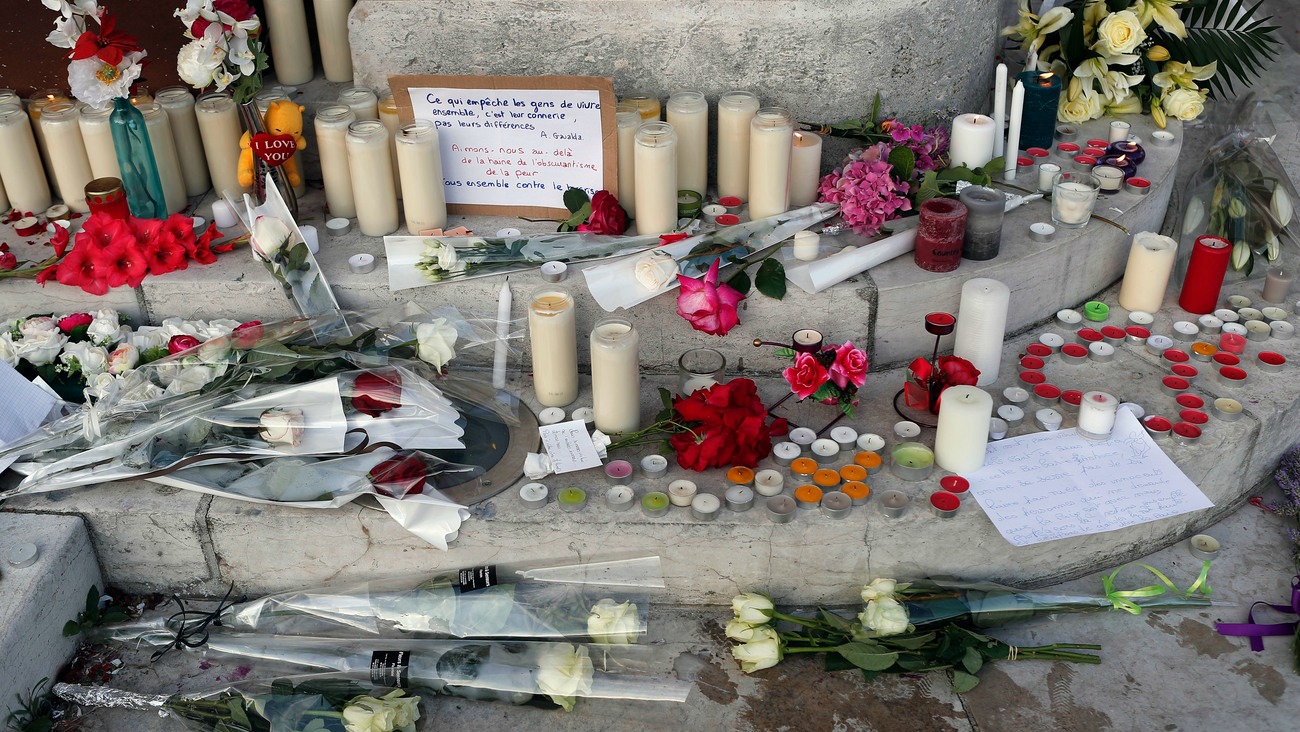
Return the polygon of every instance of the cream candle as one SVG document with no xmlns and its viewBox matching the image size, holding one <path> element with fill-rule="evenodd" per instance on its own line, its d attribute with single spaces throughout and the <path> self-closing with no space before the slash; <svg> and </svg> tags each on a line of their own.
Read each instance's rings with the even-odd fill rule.
<svg viewBox="0 0 1300 732">
<path fill-rule="evenodd" d="M 48 89 L 36 93 L 28 98 L 27 111 L 44 170 L 48 172 L 49 185 L 55 197 L 62 199 L 62 195 L 52 171 L 53 170 L 43 130 L 40 123 L 41 117 L 45 108 L 57 102 L 66 102 L 70 101 L 65 93 L 56 89 Z"/>
<path fill-rule="evenodd" d="M 758 96 L 746 91 L 732 91 L 722 95 L 718 102 L 718 137 L 717 188 L 719 197 L 734 197 L 747 201 L 749 190 L 749 167 L 751 131 L 751 123 L 760 106 Z"/>
<path fill-rule="evenodd" d="M 754 483 L 755 490 L 761 495 L 765 497 L 773 496 L 781 494 L 784 488 L 784 477 L 779 471 L 768 469 L 759 471 L 755 474 Z"/>
<path fill-rule="evenodd" d="M 965 165 L 972 169 L 988 163 L 993 157 L 993 152 L 995 136 L 1001 131 L 996 128 L 993 120 L 985 115 L 968 113 L 960 115 L 953 119 L 949 150 L 951 166 Z"/>
<path fill-rule="evenodd" d="M 378 117 L 388 131 L 390 142 L 390 151 L 394 176 L 394 186 L 399 199 L 403 198 L 403 188 L 399 172 L 399 164 L 397 160 L 397 142 L 401 128 L 396 102 L 391 92 L 386 92 L 378 99 L 377 106 Z M 411 234 L 417 234 L 413 230 Z"/>
<path fill-rule="evenodd" d="M 447 218 L 444 185 L 438 133 L 432 122 L 418 120 L 401 128 L 397 140 L 397 160 L 399 165 L 403 204 L 407 229 L 411 235 L 418 235 L 421 231 L 445 228 Z"/>
<path fill-rule="evenodd" d="M 993 157 L 1003 156 L 1006 149 L 1006 142 L 1003 138 L 1003 134 L 1006 112 L 1006 92 L 1008 76 L 1008 70 L 1005 63 L 998 63 L 995 72 L 994 101 L 992 114 L 996 135 L 994 142 Z M 1014 156 L 1016 152 L 1013 145 L 1010 155 Z"/>
<path fill-rule="evenodd" d="M 242 128 L 236 105 L 230 94 L 223 92 L 212 92 L 201 96 L 196 103 L 195 112 L 209 172 L 214 190 L 220 195 L 229 191 L 237 198 L 248 190 L 238 182 L 238 165 Z"/>
<path fill-rule="evenodd" d="M 313 0 L 313 4 L 320 52 L 326 80 L 332 82 L 343 82 L 352 81 L 353 71 L 348 30 L 348 17 L 353 5 L 353 0 Z"/>
<path fill-rule="evenodd" d="M 93 176 L 96 178 L 105 177 L 121 178 L 121 174 L 112 137 L 112 129 L 110 119 L 113 107 L 107 106 L 101 109 L 83 106 L 80 111 L 79 125 Z"/>
<path fill-rule="evenodd" d="M 1047 193 L 1052 191 L 1055 178 L 1057 174 L 1061 172 L 1060 166 L 1052 163 L 1044 163 L 1039 165 L 1037 187 L 1039 192 Z"/>
<path fill-rule="evenodd" d="M 349 126 L 346 142 L 349 171 L 356 208 L 359 229 L 367 236 L 384 236 L 392 233 L 398 228 L 398 209 L 396 193 L 393 182 L 391 153 L 388 133 L 382 122 L 375 120 L 356 121 Z"/>
<path fill-rule="evenodd" d="M 1080 435 L 1091 440 L 1104 440 L 1109 439 L 1115 424 L 1119 400 L 1115 397 L 1107 393 L 1099 391 L 1089 391 L 1084 394 L 1079 406 L 1077 430 Z"/>
<path fill-rule="evenodd" d="M 696 91 L 680 91 L 670 96 L 666 104 L 667 120 L 677 135 L 677 189 L 693 191 L 703 195 L 707 192 L 708 140 L 708 105 L 703 93 Z"/>
<path fill-rule="evenodd" d="M 0 174 L 0 210 L 8 210 L 10 207 L 10 202 L 6 191 L 4 187 L 2 174 Z"/>
<path fill-rule="evenodd" d="M 378 120 L 378 98 L 373 90 L 367 87 L 354 85 L 343 89 L 339 92 L 338 101 L 350 107 L 353 111 L 357 121 Z"/>
<path fill-rule="evenodd" d="M 622 98 L 621 102 L 635 106 L 641 115 L 643 122 L 660 121 L 661 117 L 661 105 L 659 99 L 650 95 L 638 92 L 626 96 Z"/>
<path fill-rule="evenodd" d="M 942 397 L 942 407 L 939 411 L 935 444 L 935 460 L 941 468 L 956 473 L 971 473 L 983 467 L 988 439 L 988 426 L 993 413 L 993 399 L 988 393 L 975 387 L 958 385 L 944 389 Z"/>
<path fill-rule="evenodd" d="M 1017 81 L 1012 96 L 1010 126 L 1006 146 L 1004 177 L 1004 181 L 1014 181 L 1017 171 L 1024 102 L 1025 88 L 1023 82 Z M 1001 128 L 998 124 L 998 135 L 1000 139 Z"/>
<path fill-rule="evenodd" d="M 309 40 L 304 0 L 265 0 L 264 5 L 265 26 L 270 35 L 271 59 L 276 79 L 283 84 L 304 84 L 313 78 L 313 69 L 311 49 Z"/>
<path fill-rule="evenodd" d="M 24 211 L 43 211 L 51 205 L 52 198 L 29 117 L 19 108 L 6 107 L 0 109 L 0 150 L 5 151 L 0 157 L 0 175 L 10 203 L 14 208 Z"/>
<path fill-rule="evenodd" d="M 821 161 L 823 142 L 820 136 L 812 132 L 794 132 L 793 137 L 789 178 L 789 205 L 794 208 L 811 205 L 817 201 L 820 181 Z"/>
<path fill-rule="evenodd" d="M 637 231 L 641 234 L 660 234 L 670 232 L 677 226 L 677 136 L 671 124 L 660 122 L 650 122 L 641 126 L 635 136 L 634 174 L 635 184 L 635 209 L 637 213 Z"/>
<path fill-rule="evenodd" d="M 981 372 L 977 385 L 982 386 L 992 383 L 998 379 L 1010 294 L 1008 286 L 996 280 L 985 278 L 973 278 L 963 283 L 959 314 L 954 343 L 954 355 L 967 359 Z"/>
<path fill-rule="evenodd" d="M 188 202 L 180 160 L 172 133 L 169 118 L 156 101 L 136 105 L 145 119 L 148 130 L 150 143 L 162 186 L 166 208 L 169 213 L 176 213 L 183 209 Z"/>
<path fill-rule="evenodd" d="M 93 177 L 79 126 L 79 110 L 75 104 L 67 102 L 57 102 L 44 108 L 40 121 L 49 154 L 51 167 L 50 171 L 65 204 L 75 211 L 85 213 L 89 211 L 85 198 L 84 187 Z"/>
<path fill-rule="evenodd" d="M 610 316 L 597 322 L 590 335 L 592 386 L 596 428 L 607 433 L 634 432 L 640 425 L 640 413 L 639 334 L 629 320 Z"/>
<path fill-rule="evenodd" d="M 573 402 L 578 396 L 578 381 L 575 304 L 572 295 L 564 289 L 551 284 L 534 291 L 530 299 L 528 319 L 535 393 L 542 406 L 564 406 Z"/>
<path fill-rule="evenodd" d="M 316 148 L 319 156 L 326 200 L 330 214 L 335 217 L 351 218 L 356 216 L 356 208 L 349 169 L 346 142 L 348 127 L 356 120 L 352 109 L 343 104 L 330 104 L 318 109 L 314 122 L 316 137 Z"/>
<path fill-rule="evenodd" d="M 749 214 L 751 219 L 755 220 L 784 213 L 788 208 L 788 192 L 790 165 L 794 127 L 792 118 L 785 109 L 774 107 L 760 108 L 751 121 L 749 197 Z"/>
<path fill-rule="evenodd" d="M 1282 302 L 1286 299 L 1295 276 L 1281 268 L 1268 270 L 1261 298 L 1266 301 L 1275 303 Z"/>
<path fill-rule="evenodd" d="M 187 87 L 174 86 L 160 90 L 155 97 L 155 102 L 159 104 L 168 117 L 181 168 L 186 194 L 191 197 L 205 193 L 211 186 L 206 160 L 195 113 L 195 99 Z"/>
<path fill-rule="evenodd" d="M 1164 300 L 1166 288 L 1176 259 L 1177 242 L 1172 238 L 1151 232 L 1140 232 L 1134 235 L 1118 298 L 1120 306 L 1131 311 L 1155 312 L 1159 310 Z"/>
<path fill-rule="evenodd" d="M 621 103 L 616 106 L 616 118 L 618 142 L 618 186 L 617 195 L 619 202 L 631 218 L 635 218 L 635 139 L 637 130 L 643 122 L 639 112 L 633 105 Z"/>
</svg>

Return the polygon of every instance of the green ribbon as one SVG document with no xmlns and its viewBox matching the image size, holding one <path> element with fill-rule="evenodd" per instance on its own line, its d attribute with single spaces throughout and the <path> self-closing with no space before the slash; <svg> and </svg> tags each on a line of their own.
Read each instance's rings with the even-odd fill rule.
<svg viewBox="0 0 1300 732">
<path fill-rule="evenodd" d="M 1124 565 L 1109 574 L 1102 575 L 1101 579 L 1105 595 L 1115 609 L 1125 611 L 1138 616 L 1142 611 L 1142 606 L 1133 600 L 1155 597 L 1169 592 L 1180 597 L 1189 597 L 1194 594 L 1210 595 L 1212 590 L 1207 577 L 1212 562 L 1206 560 L 1197 578 L 1185 591 L 1180 589 L 1163 573 L 1147 564 L 1139 564 L 1135 565 L 1149 570 L 1161 583 L 1130 590 L 1118 590 L 1115 585 L 1115 580 L 1118 574 L 1131 565 Z"/>
</svg>

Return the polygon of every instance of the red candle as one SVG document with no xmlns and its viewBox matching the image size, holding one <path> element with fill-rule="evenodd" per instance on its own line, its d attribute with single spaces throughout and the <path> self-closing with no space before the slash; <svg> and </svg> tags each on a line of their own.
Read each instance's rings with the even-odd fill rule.
<svg viewBox="0 0 1300 732">
<path fill-rule="evenodd" d="M 959 495 L 967 492 L 969 488 L 969 484 L 968 480 L 960 476 L 954 475 L 942 477 L 940 483 L 942 489 L 955 495 Z"/>
<path fill-rule="evenodd" d="M 930 501 L 935 508 L 941 511 L 952 511 L 957 509 L 960 505 L 960 499 L 952 493 L 940 490 L 931 494 Z"/>
<path fill-rule="evenodd" d="M 1232 383 L 1239 383 L 1245 381 L 1247 377 L 1247 372 L 1237 367 L 1231 366 L 1226 366 L 1220 369 L 1220 376 Z"/>
<path fill-rule="evenodd" d="M 1099 342 L 1103 339 L 1103 335 L 1099 332 L 1093 329 L 1087 328 L 1083 328 L 1076 333 L 1076 337 L 1081 341 L 1087 343 Z"/>
<path fill-rule="evenodd" d="M 739 216 L 727 213 L 729 214 L 721 214 L 716 217 L 715 222 L 721 226 L 731 226 L 739 224 L 740 220 Z"/>
<path fill-rule="evenodd" d="M 1216 307 L 1232 251 L 1232 244 L 1225 239 L 1204 234 L 1196 239 L 1179 299 L 1179 305 L 1189 313 L 1200 314 L 1211 313 Z"/>
<path fill-rule="evenodd" d="M 1027 156 L 1017 156 L 1017 166 L 1019 167 L 1026 168 L 1032 166 L 1034 161 L 1034 158 Z"/>
<path fill-rule="evenodd" d="M 1090 167 L 1097 165 L 1098 160 L 1095 156 L 1085 155 L 1076 155 L 1073 159 L 1077 166 Z"/>
<path fill-rule="evenodd" d="M 1048 150 L 1040 147 L 1031 147 L 1024 150 L 1028 155 L 1035 158 L 1045 158 L 1049 157 L 1050 153 Z"/>
<path fill-rule="evenodd" d="M 1030 355 L 1045 359 L 1051 356 L 1053 352 L 1051 348 L 1041 343 L 1031 343 L 1026 348 L 1026 352 Z"/>
<path fill-rule="evenodd" d="M 1179 416 L 1183 421 L 1194 425 L 1202 425 L 1207 423 L 1209 419 L 1208 414 L 1199 410 L 1190 408 L 1181 410 Z"/>
<path fill-rule="evenodd" d="M 1189 381 L 1197 377 L 1199 372 L 1196 368 L 1188 364 L 1182 363 L 1176 363 L 1171 368 L 1172 373 L 1177 376 Z"/>
<path fill-rule="evenodd" d="M 1062 347 L 1062 352 L 1064 355 L 1076 358 L 1083 358 L 1087 356 L 1088 351 L 1084 346 L 1077 344 L 1067 344 Z"/>
<path fill-rule="evenodd" d="M 1225 351 L 1231 354 L 1239 354 L 1244 352 L 1247 341 L 1246 337 L 1235 333 L 1224 333 L 1220 335 L 1220 351 Z M 1229 365 L 1236 365 L 1235 363 Z"/>
<path fill-rule="evenodd" d="M 925 315 L 925 328 L 928 333 L 938 336 L 949 335 L 955 330 L 956 317 L 946 312 L 933 312 Z"/>
<path fill-rule="evenodd" d="M 1281 367 L 1285 365 L 1286 361 L 1285 357 L 1276 352 L 1267 351 L 1259 353 L 1257 358 L 1263 365 L 1273 367 Z"/>
<path fill-rule="evenodd" d="M 1175 391 L 1184 391 L 1191 385 L 1183 378 L 1176 376 L 1167 376 L 1163 378 L 1162 383 L 1167 389 Z"/>
<path fill-rule="evenodd" d="M 1061 393 L 1061 401 L 1071 405 L 1078 406 L 1081 404 L 1082 398 L 1082 392 L 1078 390 L 1066 390 Z"/>
<path fill-rule="evenodd" d="M 1052 401 L 1059 400 L 1061 393 L 1061 389 L 1053 385 L 1045 383 L 1040 383 L 1034 387 L 1033 391 L 1036 396 L 1043 400 Z"/>
<path fill-rule="evenodd" d="M 1019 378 L 1022 383 L 1033 386 L 1043 384 L 1046 380 L 1046 376 L 1042 373 L 1038 371 L 1024 371 L 1020 373 Z"/>
<path fill-rule="evenodd" d="M 1179 395 L 1176 400 L 1179 406 L 1188 409 L 1201 409 L 1204 405 L 1204 400 L 1195 394 L 1184 393 Z"/>
<path fill-rule="evenodd" d="M 1129 336 L 1145 340 L 1150 337 L 1150 331 L 1146 328 L 1141 326 L 1133 325 L 1134 326 L 1129 326 L 1125 329 L 1125 333 Z"/>
<path fill-rule="evenodd" d="M 1185 421 L 1175 424 L 1172 429 L 1174 433 L 1181 437 L 1191 439 L 1195 439 L 1200 437 L 1202 433 L 1201 429 L 1194 425 Z"/>
<path fill-rule="evenodd" d="M 1240 361 L 1239 357 L 1222 349 L 1221 351 L 1213 356 L 1213 361 L 1220 366 L 1235 366 L 1239 365 Z M 1242 347 L 1244 348 L 1244 337 Z"/>
<path fill-rule="evenodd" d="M 1094 146 L 1085 147 L 1084 154 L 1095 157 L 1100 157 L 1106 154 L 1106 150 L 1103 148 Z"/>
<path fill-rule="evenodd" d="M 1078 154 L 1080 150 L 1080 146 L 1078 144 L 1071 142 L 1063 142 L 1057 145 L 1058 151 L 1064 155 L 1071 156 Z"/>
<path fill-rule="evenodd" d="M 1087 140 L 1087 145 L 1090 147 L 1097 147 L 1106 148 L 1109 143 L 1105 140 L 1097 138 Z"/>
<path fill-rule="evenodd" d="M 1027 355 L 1020 358 L 1020 364 L 1023 369 L 1030 370 L 1040 370 L 1044 368 L 1045 362 L 1041 357 L 1031 355 Z"/>
<path fill-rule="evenodd" d="M 1178 349 L 1168 349 L 1161 355 L 1165 360 L 1171 364 L 1188 362 L 1189 358 L 1188 354 Z"/>
<path fill-rule="evenodd" d="M 125 221 L 129 218 L 130 213 L 127 199 L 121 179 L 106 177 L 92 180 L 85 187 L 84 193 L 91 214 L 98 213 L 104 213 L 113 218 Z"/>
<path fill-rule="evenodd" d="M 967 207 L 958 200 L 946 198 L 933 198 L 921 203 L 914 255 L 915 262 L 921 269 L 932 272 L 951 272 L 960 265 L 963 239 L 968 213 Z"/>
<path fill-rule="evenodd" d="M 1104 338 L 1115 341 L 1123 341 L 1126 335 L 1124 330 L 1116 326 L 1105 326 L 1100 330 Z"/>
</svg>

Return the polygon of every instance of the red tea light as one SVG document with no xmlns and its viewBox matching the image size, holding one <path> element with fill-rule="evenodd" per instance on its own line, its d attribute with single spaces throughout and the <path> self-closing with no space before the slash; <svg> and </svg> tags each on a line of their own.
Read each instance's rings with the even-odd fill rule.
<svg viewBox="0 0 1300 732">
<path fill-rule="evenodd" d="M 1034 402 L 1044 406 L 1053 406 L 1059 401 L 1061 394 L 1061 389 L 1053 385 L 1045 383 L 1041 383 L 1033 387 L 1032 393 Z"/>
<path fill-rule="evenodd" d="M 1233 354 L 1221 351 L 1213 356 L 1212 361 L 1219 366 L 1238 366 L 1240 363 L 1240 358 Z"/>
<path fill-rule="evenodd" d="M 1199 426 L 1208 423 L 1209 419 L 1209 415 L 1205 412 L 1197 409 L 1184 409 L 1179 412 L 1180 419 L 1184 422 Z"/>
<path fill-rule="evenodd" d="M 1026 355 L 1021 357 L 1020 362 L 1021 368 L 1027 370 L 1040 370 L 1045 367 L 1045 362 L 1043 358 L 1033 355 Z"/>
<path fill-rule="evenodd" d="M 1071 157 L 1080 153 L 1081 147 L 1079 144 L 1071 142 L 1063 142 L 1057 145 L 1057 150 L 1064 155 Z"/>
<path fill-rule="evenodd" d="M 952 475 L 941 478 L 940 485 L 943 490 L 962 498 L 967 494 L 970 485 L 968 480 L 958 475 Z"/>
<path fill-rule="evenodd" d="M 1135 325 L 1125 328 L 1126 339 L 1129 343 L 1137 345 L 1145 344 L 1150 337 L 1150 331 L 1146 327 Z"/>
<path fill-rule="evenodd" d="M 1202 434 L 1202 430 L 1195 425 L 1185 422 L 1180 422 L 1172 426 L 1172 432 L 1176 441 L 1182 444 L 1192 444 L 1199 440 Z"/>
<path fill-rule="evenodd" d="M 1083 150 L 1083 154 L 1094 157 L 1100 157 L 1106 154 L 1105 148 L 1101 148 L 1090 146 Z"/>
<path fill-rule="evenodd" d="M 933 312 L 926 315 L 924 319 L 926 331 L 932 335 L 941 336 L 951 334 L 955 329 L 956 317 L 950 314 L 943 312 Z"/>
<path fill-rule="evenodd" d="M 1040 385 L 1046 382 L 1046 376 L 1042 373 L 1038 371 L 1022 371 L 1019 375 L 1019 379 L 1021 383 L 1031 387 Z"/>
<path fill-rule="evenodd" d="M 961 504 L 961 499 L 957 496 L 944 490 L 940 490 L 931 494 L 929 499 L 932 510 L 935 514 L 942 518 L 950 518 L 955 515 Z"/>
<path fill-rule="evenodd" d="M 1265 351 L 1260 353 L 1257 357 L 1261 370 L 1270 373 L 1280 372 L 1286 364 L 1286 358 L 1278 352 Z"/>
<path fill-rule="evenodd" d="M 728 213 L 719 215 L 715 218 L 715 223 L 721 226 L 733 226 L 740 223 L 740 219 L 737 215 Z"/>
<path fill-rule="evenodd" d="M 1235 333 L 1223 333 L 1220 335 L 1219 350 L 1234 354 L 1239 354 L 1243 353 L 1246 347 L 1247 341 L 1246 337 Z"/>
<path fill-rule="evenodd" d="M 1101 334 L 1106 341 L 1111 343 L 1117 345 L 1124 341 L 1126 334 L 1125 330 L 1116 326 L 1104 326 L 1101 330 Z"/>
<path fill-rule="evenodd" d="M 1236 366 L 1224 366 L 1219 371 L 1220 382 L 1228 386 L 1235 386 L 1242 385 L 1247 382 L 1248 375 L 1246 371 Z"/>
<path fill-rule="evenodd" d="M 1162 379 L 1162 390 L 1171 395 L 1176 395 L 1186 390 L 1190 387 L 1190 383 L 1185 379 L 1178 376 L 1167 376 Z"/>
<path fill-rule="evenodd" d="M 1031 167 L 1034 163 L 1034 158 L 1027 156 L 1018 156 L 1016 160 L 1018 167 L 1025 168 Z"/>
<path fill-rule="evenodd" d="M 42 227 L 39 219 L 34 216 L 28 216 L 18 219 L 14 224 L 15 232 L 20 236 L 33 236 L 39 233 Z"/>
<path fill-rule="evenodd" d="M 1077 414 L 1084 394 L 1078 390 L 1066 390 L 1061 393 L 1060 404 L 1061 408 L 1066 412 L 1072 414 Z"/>
<path fill-rule="evenodd" d="M 1076 334 L 1077 339 L 1086 346 L 1092 343 L 1102 341 L 1104 337 L 1101 332 L 1090 328 L 1081 328 Z"/>
<path fill-rule="evenodd" d="M 1073 161 L 1077 169 L 1087 170 L 1097 165 L 1098 159 L 1096 156 L 1080 154 L 1074 157 Z"/>
<path fill-rule="evenodd" d="M 1149 193 L 1151 189 L 1151 182 L 1144 178 L 1134 176 L 1127 179 L 1124 184 L 1125 189 L 1127 192 L 1141 196 Z"/>
<path fill-rule="evenodd" d="M 1026 353 L 1030 355 L 1041 359 L 1045 359 L 1051 356 L 1053 352 L 1053 349 L 1041 343 L 1031 343 L 1026 348 Z"/>
<path fill-rule="evenodd" d="M 1178 405 L 1186 409 L 1202 409 L 1204 406 L 1204 400 L 1200 397 L 1194 394 L 1187 393 L 1179 394 L 1176 400 Z"/>
<path fill-rule="evenodd" d="M 1164 360 L 1171 364 L 1180 363 L 1186 363 L 1190 357 L 1186 352 L 1176 349 L 1171 348 L 1163 352 L 1162 357 Z"/>
<path fill-rule="evenodd" d="M 1082 363 L 1087 360 L 1088 354 L 1088 350 L 1085 346 L 1075 343 L 1063 345 L 1061 351 L 1063 360 L 1068 364 L 1077 365 Z"/>
<path fill-rule="evenodd" d="M 1046 158 L 1050 156 L 1050 153 L 1047 149 L 1039 147 L 1029 147 L 1025 151 L 1029 157 L 1036 158 Z"/>
<path fill-rule="evenodd" d="M 1093 138 L 1086 141 L 1087 147 L 1099 147 L 1104 149 L 1108 147 L 1109 141 L 1098 138 Z"/>
<path fill-rule="evenodd" d="M 1198 369 L 1190 364 L 1174 364 L 1171 368 L 1171 372 L 1176 376 L 1191 382 L 1195 380 L 1199 374 Z"/>
<path fill-rule="evenodd" d="M 1144 427 L 1151 436 L 1156 439 L 1167 438 L 1171 431 L 1173 426 L 1170 420 L 1161 416 L 1154 415 L 1143 418 L 1142 422 Z"/>
<path fill-rule="evenodd" d="M 728 196 L 718 199 L 717 203 L 723 206 L 733 212 L 740 209 L 744 202 L 740 197 L 734 196 Z"/>
</svg>

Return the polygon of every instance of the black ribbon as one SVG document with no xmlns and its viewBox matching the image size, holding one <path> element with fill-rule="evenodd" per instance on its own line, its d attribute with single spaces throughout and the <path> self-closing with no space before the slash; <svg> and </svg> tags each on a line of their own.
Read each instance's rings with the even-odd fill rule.
<svg viewBox="0 0 1300 732">
<path fill-rule="evenodd" d="M 220 626 L 222 613 L 245 599 L 241 597 L 238 601 L 229 601 L 234 588 L 233 582 L 216 608 L 211 611 L 194 610 L 187 608 L 184 601 L 178 596 L 173 596 L 173 600 L 181 609 L 169 617 L 166 622 L 167 627 L 175 629 L 175 636 L 168 644 L 151 655 L 151 662 L 157 661 L 173 648 L 197 648 L 207 643 L 210 637 L 209 626 Z"/>
</svg>

